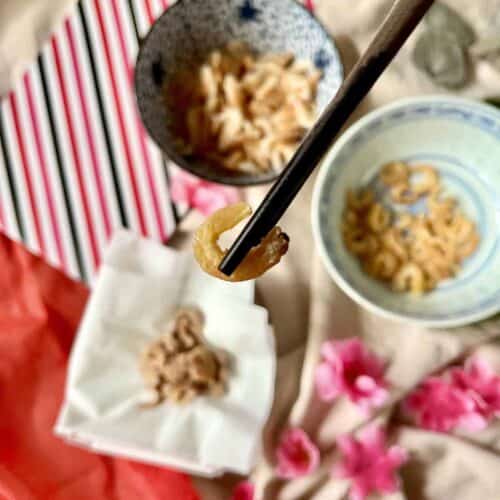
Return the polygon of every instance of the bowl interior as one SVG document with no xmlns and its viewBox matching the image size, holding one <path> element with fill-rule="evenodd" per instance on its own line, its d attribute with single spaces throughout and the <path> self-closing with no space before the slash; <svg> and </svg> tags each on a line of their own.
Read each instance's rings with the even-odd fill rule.
<svg viewBox="0 0 500 500">
<path fill-rule="evenodd" d="M 407 319 L 433 326 L 453 326 L 481 319 L 500 310 L 500 229 L 500 113 L 490 107 L 468 101 L 439 97 L 407 101 L 377 111 L 366 117 L 348 131 L 331 151 L 324 164 L 317 184 L 313 214 L 316 234 L 325 263 L 333 276 L 349 295 L 374 311 L 402 319 Z M 463 266 L 457 277 L 442 283 L 437 290 L 421 297 L 395 293 L 370 278 L 361 270 L 357 261 L 345 249 L 340 230 L 346 190 L 370 184 L 383 164 L 399 159 L 412 163 L 424 163 L 437 166 L 446 192 L 459 200 L 462 210 L 476 223 L 481 236 L 480 248 Z"/>
<path fill-rule="evenodd" d="M 275 172 L 260 176 L 244 174 L 232 174 L 192 160 L 186 161 L 176 150 L 171 130 L 175 117 L 165 106 L 164 91 L 166 84 L 174 78 L 180 69 L 194 69 L 210 51 L 222 47 L 232 40 L 242 41 L 258 52 L 293 52 L 297 58 L 312 60 L 325 74 L 319 86 L 317 102 L 320 111 L 336 93 L 341 83 L 343 74 L 340 59 L 333 41 L 318 21 L 302 6 L 293 0 L 187 0 L 181 0 L 162 15 L 153 26 L 150 32 L 141 45 L 135 75 L 138 104 L 143 121 L 149 133 L 165 153 L 182 167 L 203 178 L 231 184 L 255 184 L 269 181 L 276 177 Z"/>
</svg>

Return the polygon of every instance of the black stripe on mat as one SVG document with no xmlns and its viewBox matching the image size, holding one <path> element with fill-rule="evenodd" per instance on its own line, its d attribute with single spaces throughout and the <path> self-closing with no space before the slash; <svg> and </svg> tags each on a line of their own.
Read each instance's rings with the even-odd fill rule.
<svg viewBox="0 0 500 500">
<path fill-rule="evenodd" d="M 117 167 L 110 135 L 108 122 L 106 116 L 102 94 L 100 87 L 99 78 L 97 72 L 96 62 L 90 37 L 89 24 L 83 7 L 82 2 L 78 2 L 78 9 L 90 63 L 93 82 L 97 99 L 98 107 L 106 144 L 111 170 L 112 178 L 119 210 L 121 224 L 125 227 L 129 226 L 125 208 L 123 195 L 120 184 Z"/>
<path fill-rule="evenodd" d="M 18 191 L 16 185 L 13 173 L 12 163 L 6 141 L 5 128 L 3 123 L 4 119 L 1 107 L 0 108 L 0 148 L 3 156 L 9 189 L 14 210 L 17 224 L 22 241 L 26 241 L 26 231 L 25 222 L 22 216 L 18 195 Z"/>
<path fill-rule="evenodd" d="M 133 4 L 133 0 L 128 0 L 128 5 L 132 20 L 135 34 L 138 42 L 140 45 L 141 37 L 139 31 L 137 18 Z"/>
<path fill-rule="evenodd" d="M 57 167 L 61 183 L 65 207 L 67 212 L 70 232 L 78 268 L 82 280 L 87 282 L 88 276 L 83 260 L 82 251 L 82 243 L 79 238 L 76 228 L 75 217 L 72 205 L 70 199 L 68 184 L 68 179 L 63 164 L 60 146 L 59 146 L 53 112 L 53 107 L 50 95 L 50 92 L 47 81 L 47 69 L 41 53 L 38 58 L 38 67 L 49 124 L 51 136 L 57 162 Z"/>
</svg>

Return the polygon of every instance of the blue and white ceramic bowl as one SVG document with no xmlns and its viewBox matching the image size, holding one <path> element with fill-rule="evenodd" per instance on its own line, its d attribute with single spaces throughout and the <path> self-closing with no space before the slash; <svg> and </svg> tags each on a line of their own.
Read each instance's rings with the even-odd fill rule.
<svg viewBox="0 0 500 500">
<path fill-rule="evenodd" d="M 477 102 L 442 96 L 404 100 L 371 113 L 355 124 L 336 142 L 324 161 L 316 184 L 312 210 L 313 228 L 321 256 L 331 276 L 350 297 L 371 311 L 390 318 L 409 321 L 431 327 L 450 327 L 472 323 L 500 312 L 500 112 L 494 108 Z M 345 250 L 340 229 L 346 189 L 370 184 L 383 164 L 398 159 L 409 162 L 432 164 L 438 168 L 447 192 L 457 198 L 466 214 L 476 222 L 481 236 L 481 243 L 477 253 L 468 260 L 457 277 L 441 284 L 437 290 L 421 297 L 394 293 L 387 287 L 374 281 L 362 272 L 356 260 Z"/>
<path fill-rule="evenodd" d="M 172 122 L 176 119 L 167 109 L 164 103 L 163 91 L 165 84 L 175 76 L 179 68 L 195 68 L 208 53 L 234 40 L 242 41 L 258 52 L 293 52 L 298 59 L 312 60 L 325 74 L 319 85 L 317 102 L 319 110 L 323 109 L 338 90 L 343 78 L 342 64 L 334 42 L 323 27 L 308 10 L 294 0 L 180 0 L 158 19 L 141 45 L 135 72 L 136 92 L 141 115 L 148 132 L 164 152 L 182 168 L 208 180 L 237 185 L 259 184 L 271 181 L 276 177 L 276 172 L 263 175 L 232 174 L 225 170 L 217 170 L 198 161 L 187 160 L 178 154 L 170 131 Z"/>
</svg>

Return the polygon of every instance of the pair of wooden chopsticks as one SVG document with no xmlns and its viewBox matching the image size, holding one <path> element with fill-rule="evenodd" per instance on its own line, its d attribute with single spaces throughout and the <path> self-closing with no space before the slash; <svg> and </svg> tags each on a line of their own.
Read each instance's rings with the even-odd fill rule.
<svg viewBox="0 0 500 500">
<path fill-rule="evenodd" d="M 229 276 L 239 265 L 252 247 L 256 246 L 277 223 L 323 156 L 330 147 L 332 142 L 355 109 L 370 90 L 431 6 L 435 0 L 396 0 L 393 7 L 367 50 L 347 78 L 334 99 L 330 103 L 315 125 L 308 134 L 289 163 L 238 237 L 219 266 L 220 271 Z"/>
</svg>

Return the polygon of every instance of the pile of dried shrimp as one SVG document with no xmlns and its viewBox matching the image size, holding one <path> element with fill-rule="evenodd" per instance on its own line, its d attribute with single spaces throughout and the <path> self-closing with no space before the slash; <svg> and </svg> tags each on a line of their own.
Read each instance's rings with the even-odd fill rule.
<svg viewBox="0 0 500 500">
<path fill-rule="evenodd" d="M 357 257 L 365 272 L 377 280 L 390 283 L 395 291 L 419 294 L 431 291 L 442 281 L 454 277 L 460 269 L 463 262 L 477 250 L 480 240 L 476 225 L 461 212 L 455 199 L 450 197 L 442 197 L 440 177 L 436 169 L 426 165 L 411 167 L 402 162 L 394 162 L 384 166 L 380 171 L 378 179 L 389 194 L 391 203 L 405 207 L 422 200 L 426 202 L 426 209 L 421 214 L 415 215 L 405 210 L 396 212 L 376 201 L 375 193 L 370 190 L 348 192 L 343 217 L 343 239 L 348 251 Z"/>
<path fill-rule="evenodd" d="M 177 123 L 175 133 L 178 138 L 179 150 L 186 156 L 190 155 L 229 170 L 250 173 L 257 173 L 281 169 L 290 159 L 307 130 L 314 124 L 316 114 L 315 105 L 317 86 L 322 74 L 308 61 L 295 60 L 292 53 L 255 55 L 241 42 L 233 42 L 223 49 L 212 52 L 201 66 L 195 78 L 184 73 L 166 89 L 167 104 L 177 116 L 186 118 Z"/>
</svg>

